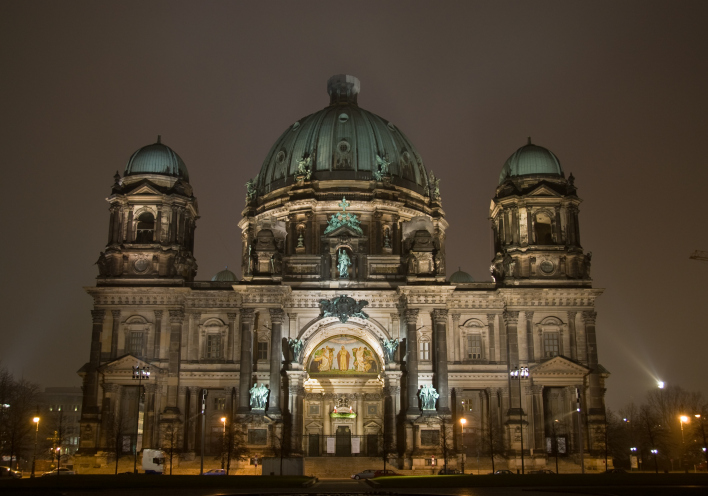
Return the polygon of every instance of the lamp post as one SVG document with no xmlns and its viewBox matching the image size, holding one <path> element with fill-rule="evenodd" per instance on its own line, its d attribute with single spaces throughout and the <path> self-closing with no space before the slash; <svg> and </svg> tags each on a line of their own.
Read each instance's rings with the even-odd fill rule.
<svg viewBox="0 0 708 496">
<path fill-rule="evenodd" d="M 522 393 L 521 382 L 522 378 L 529 378 L 529 371 L 528 367 L 516 367 L 510 372 L 511 380 L 518 380 L 519 398 L 519 408 L 520 430 L 521 464 L 521 473 L 524 474 L 524 458 L 523 435 L 523 412 L 521 394 Z"/>
<path fill-rule="evenodd" d="M 222 452 L 221 469 L 224 470 L 225 466 L 225 462 L 226 440 L 226 417 L 223 417 L 220 419 L 223 425 L 222 444 Z"/>
<path fill-rule="evenodd" d="M 704 445 L 702 450 L 706 459 L 707 467 L 708 465 L 708 444 L 706 438 L 706 433 L 704 427 L 704 417 L 700 414 L 694 414 L 695 418 L 699 419 Z"/>
<path fill-rule="evenodd" d="M 558 439 L 556 433 L 556 424 L 560 421 L 556 418 L 552 424 L 553 428 L 553 437 L 552 446 L 554 450 L 555 455 L 555 459 L 556 473 L 557 475 L 559 473 L 558 458 Z"/>
<path fill-rule="evenodd" d="M 655 473 L 659 474 L 658 473 L 658 467 L 657 458 L 658 450 L 656 449 L 651 449 L 651 452 L 654 458 L 655 466 Z"/>
<path fill-rule="evenodd" d="M 681 427 L 682 443 L 682 464 L 684 467 L 687 474 L 688 472 L 688 466 L 686 462 L 686 452 L 683 423 L 689 423 L 690 419 L 687 415 L 681 415 L 679 418 Z"/>
<path fill-rule="evenodd" d="M 134 453 L 134 474 L 138 474 L 137 467 L 138 442 L 139 424 L 140 402 L 142 392 L 142 380 L 149 380 L 150 376 L 149 366 L 144 367 L 134 366 L 132 378 L 138 381 L 138 392 L 136 404 L 136 435 Z"/>
<path fill-rule="evenodd" d="M 636 447 L 630 447 L 630 472 L 632 471 L 633 465 L 633 458 L 635 458 L 637 449 Z"/>
<path fill-rule="evenodd" d="M 462 458 L 461 469 L 463 476 L 465 472 L 464 464 L 465 460 L 465 455 L 464 434 L 464 427 L 466 423 L 466 419 L 464 417 L 460 419 L 460 420 L 462 432 Z"/>
<path fill-rule="evenodd" d="M 38 431 L 40 418 L 36 415 L 33 419 L 33 421 L 36 425 L 35 436 L 34 450 L 33 457 L 31 473 L 31 478 L 35 477 L 36 454 L 38 439 Z"/>
</svg>

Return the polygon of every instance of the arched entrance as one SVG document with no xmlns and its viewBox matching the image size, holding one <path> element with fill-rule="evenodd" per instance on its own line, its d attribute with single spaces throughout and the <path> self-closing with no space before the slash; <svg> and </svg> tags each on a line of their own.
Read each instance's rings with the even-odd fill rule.
<svg viewBox="0 0 708 496">
<path fill-rule="evenodd" d="M 342 323 L 332 318 L 314 331 L 302 333 L 308 337 L 303 364 L 307 375 L 303 384 L 305 391 L 303 410 L 303 431 L 306 456 L 378 456 L 382 443 L 384 424 L 384 364 L 381 346 L 376 336 L 381 331 L 371 332 L 371 323 L 353 322 Z"/>
</svg>

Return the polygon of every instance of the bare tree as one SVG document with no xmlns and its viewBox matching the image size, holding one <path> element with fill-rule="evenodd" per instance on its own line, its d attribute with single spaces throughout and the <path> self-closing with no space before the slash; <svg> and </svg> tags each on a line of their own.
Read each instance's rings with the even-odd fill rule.
<svg viewBox="0 0 708 496">
<path fill-rule="evenodd" d="M 228 457 L 227 470 L 227 474 L 229 473 L 231 461 L 235 460 L 239 461 L 248 459 L 249 452 L 247 447 L 246 438 L 246 427 L 241 423 L 231 424 L 231 428 L 227 432 L 227 453 Z"/>
<path fill-rule="evenodd" d="M 440 416 L 441 425 L 440 438 L 440 444 L 443 456 L 444 468 L 445 474 L 447 471 L 448 459 L 453 448 L 451 444 L 453 441 L 452 425 L 444 416 Z"/>
<path fill-rule="evenodd" d="M 274 425 L 271 434 L 273 443 L 272 448 L 275 456 L 280 458 L 280 466 L 279 475 L 283 475 L 283 459 L 288 453 L 288 444 L 286 438 L 284 438 L 284 432 L 285 431 L 281 430 L 279 435 L 276 431 L 276 425 Z"/>
<path fill-rule="evenodd" d="M 4 450 L 10 457 L 11 463 L 15 459 L 15 468 L 17 468 L 17 461 L 23 452 L 31 448 L 33 439 L 32 433 L 35 429 L 32 419 L 38 409 L 38 402 L 39 386 L 24 379 L 17 381 L 4 367 L 0 372 L 0 390 L 2 417 L 2 423 L 1 432 L 3 436 L 1 440 Z"/>
<path fill-rule="evenodd" d="M 124 452 L 124 438 L 130 431 L 130 423 L 128 418 L 123 413 L 122 409 L 111 412 L 107 423 L 107 440 L 109 447 L 112 451 L 115 458 L 115 474 L 119 473 L 118 472 L 119 461 Z"/>
<path fill-rule="evenodd" d="M 495 457 L 500 456 L 504 457 L 506 453 L 506 447 L 504 441 L 503 432 L 500 425 L 493 417 L 490 410 L 484 417 L 486 421 L 480 422 L 483 428 L 475 431 L 475 442 L 480 447 L 480 451 L 487 453 L 491 460 L 493 473 L 495 470 Z"/>
<path fill-rule="evenodd" d="M 170 422 L 166 425 L 165 432 L 165 436 L 163 442 L 163 449 L 167 450 L 169 454 L 169 462 L 170 464 L 169 475 L 172 475 L 173 463 L 173 458 L 175 450 L 179 447 L 177 446 L 178 440 L 178 426 L 175 425 L 175 422 Z"/>
</svg>

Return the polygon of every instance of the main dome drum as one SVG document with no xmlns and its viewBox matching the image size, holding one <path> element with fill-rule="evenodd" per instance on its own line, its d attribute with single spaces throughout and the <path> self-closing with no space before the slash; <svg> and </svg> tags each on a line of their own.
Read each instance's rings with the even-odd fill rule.
<svg viewBox="0 0 708 496">
<path fill-rule="evenodd" d="M 382 162 L 387 162 L 392 184 L 425 194 L 428 188 L 428 176 L 421 157 L 406 136 L 392 123 L 358 106 L 359 80 L 353 76 L 338 75 L 328 79 L 327 90 L 330 96 L 330 106 L 297 121 L 282 133 L 269 152 L 255 181 L 255 186 L 259 195 L 263 195 L 294 183 L 300 164 L 306 164 L 314 181 L 347 180 L 372 181 Z"/>
</svg>

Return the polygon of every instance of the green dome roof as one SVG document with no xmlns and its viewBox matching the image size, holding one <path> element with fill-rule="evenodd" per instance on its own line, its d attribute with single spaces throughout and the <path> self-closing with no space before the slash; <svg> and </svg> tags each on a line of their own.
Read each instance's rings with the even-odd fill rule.
<svg viewBox="0 0 708 496">
<path fill-rule="evenodd" d="M 378 164 L 381 159 L 388 162 L 392 183 L 422 193 L 428 190 L 427 173 L 420 156 L 406 136 L 392 123 L 358 106 L 359 80 L 353 76 L 337 75 L 329 79 L 327 89 L 330 96 L 330 104 L 323 109 L 299 120 L 286 129 L 270 150 L 255 181 L 258 194 L 264 194 L 294 183 L 300 161 L 307 160 L 314 180 L 372 180 L 372 172 L 380 170 Z"/>
<path fill-rule="evenodd" d="M 552 175 L 562 177 L 564 176 L 559 160 L 552 152 L 545 148 L 532 144 L 530 137 L 528 144 L 518 149 L 506 162 L 501 172 L 499 180 L 499 184 L 501 184 L 510 177 L 516 176 L 539 175 Z"/>
<path fill-rule="evenodd" d="M 136 151 L 130 158 L 126 166 L 124 176 L 143 174 L 155 174 L 181 177 L 184 181 L 189 182 L 188 172 L 185 164 L 178 154 L 169 147 L 161 143 L 160 135 L 157 142 L 153 144 L 145 146 Z"/>
<path fill-rule="evenodd" d="M 237 282 L 238 280 L 235 274 L 226 268 L 212 277 L 211 281 L 218 282 Z"/>
<path fill-rule="evenodd" d="M 456 284 L 465 283 L 471 283 L 475 282 L 472 276 L 465 272 L 460 269 L 451 275 L 449 279 L 449 283 L 458 283 Z"/>
</svg>

